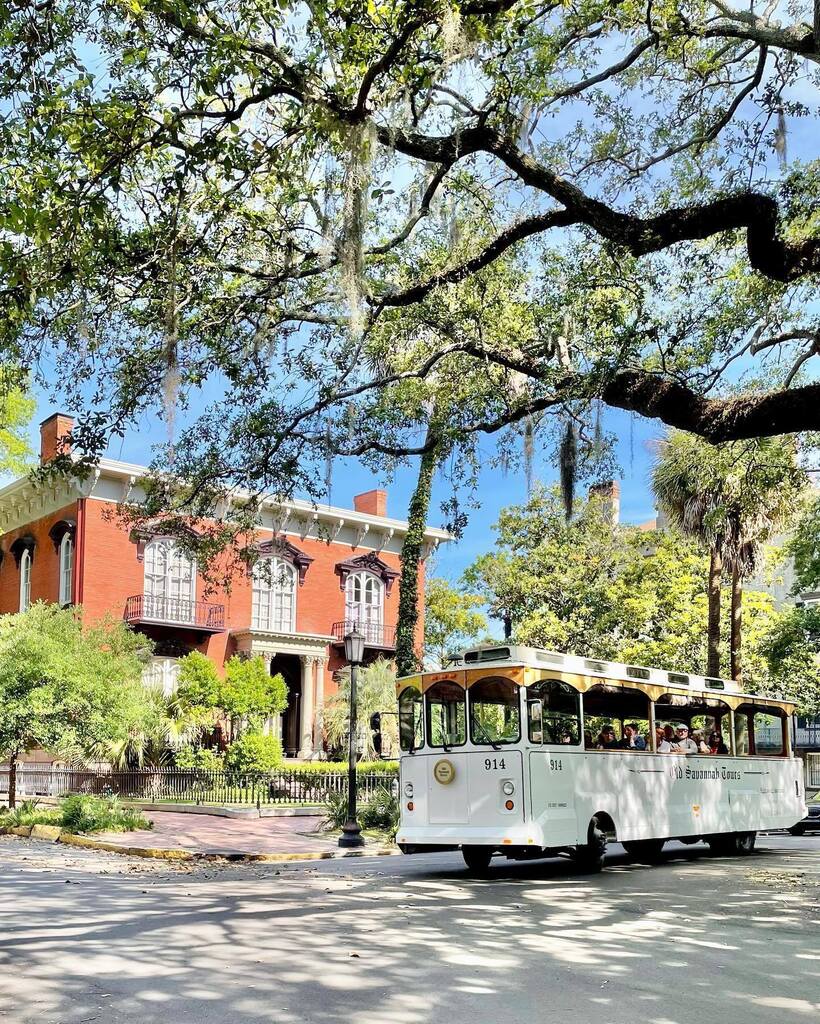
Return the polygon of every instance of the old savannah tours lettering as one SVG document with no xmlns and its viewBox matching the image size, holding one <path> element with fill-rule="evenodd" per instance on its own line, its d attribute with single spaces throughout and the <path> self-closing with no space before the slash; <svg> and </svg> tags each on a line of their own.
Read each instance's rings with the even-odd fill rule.
<svg viewBox="0 0 820 1024">
<path fill-rule="evenodd" d="M 741 780 L 742 774 L 740 770 L 728 768 L 724 766 L 704 767 L 696 767 L 675 765 L 670 767 L 669 774 L 674 779 L 699 780 Z"/>
</svg>

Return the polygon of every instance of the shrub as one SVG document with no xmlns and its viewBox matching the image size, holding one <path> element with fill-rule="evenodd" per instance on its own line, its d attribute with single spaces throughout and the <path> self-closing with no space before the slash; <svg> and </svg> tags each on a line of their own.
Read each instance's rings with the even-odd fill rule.
<svg viewBox="0 0 820 1024">
<path fill-rule="evenodd" d="M 232 743 L 225 756 L 226 767 L 232 771 L 248 773 L 267 773 L 276 771 L 281 767 L 283 756 L 281 741 L 277 737 L 264 735 L 259 733 L 248 733 Z"/>
<path fill-rule="evenodd" d="M 385 831 L 393 838 L 399 828 L 400 811 L 398 799 L 387 787 L 379 787 L 368 801 L 361 808 L 359 814 L 359 821 L 362 827 L 368 829 L 377 829 Z"/>
<path fill-rule="evenodd" d="M 185 770 L 194 769 L 204 771 L 222 771 L 225 766 L 224 755 L 217 751 L 199 747 L 183 747 L 176 751 L 174 755 L 175 767 Z"/>
<path fill-rule="evenodd" d="M 73 832 L 122 831 L 152 828 L 152 823 L 136 808 L 123 807 L 116 798 L 107 798 L 79 795 L 65 797 L 61 803 L 62 825 Z"/>
<path fill-rule="evenodd" d="M 35 799 L 25 799 L 18 806 L 3 817 L 3 827 L 10 827 L 29 826 L 37 824 L 61 824 L 61 815 L 58 809 L 39 809 L 39 802 Z"/>
<path fill-rule="evenodd" d="M 327 804 L 326 816 L 323 823 L 326 828 L 332 830 L 336 830 L 341 829 L 347 819 L 347 793 L 332 793 L 328 795 Z"/>
<path fill-rule="evenodd" d="M 363 829 L 381 830 L 386 832 L 394 839 L 399 826 L 400 814 L 399 801 L 387 787 L 380 787 L 369 800 L 358 806 L 358 821 Z M 341 829 L 347 819 L 347 793 L 329 793 L 326 806 L 325 827 L 332 830 Z"/>
<path fill-rule="evenodd" d="M 289 774 L 345 774 L 347 770 L 347 762 L 329 761 L 315 761 L 294 765 L 287 765 L 282 770 Z M 398 775 L 399 765 L 397 761 L 362 761 L 357 763 L 356 768 L 358 774 L 375 774 Z"/>
</svg>

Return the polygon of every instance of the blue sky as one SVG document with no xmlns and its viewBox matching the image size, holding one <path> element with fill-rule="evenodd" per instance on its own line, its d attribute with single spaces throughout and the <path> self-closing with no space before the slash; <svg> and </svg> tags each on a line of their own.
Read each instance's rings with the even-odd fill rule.
<svg viewBox="0 0 820 1024">
<path fill-rule="evenodd" d="M 441 546 L 435 558 L 434 572 L 455 581 L 477 556 L 490 549 L 494 542 L 493 526 L 502 507 L 526 500 L 526 486 L 523 471 L 512 472 L 504 478 L 495 468 L 481 474 L 477 496 L 481 508 L 469 510 L 469 521 L 461 541 Z M 602 427 L 618 437 L 616 453 L 620 468 L 622 521 L 633 523 L 651 519 L 654 514 L 648 483 L 651 441 L 662 435 L 663 427 L 659 422 L 646 420 L 615 410 L 606 410 Z M 167 440 L 167 426 L 158 418 L 146 419 L 127 433 L 123 440 L 116 439 L 107 451 L 108 457 L 141 464 L 151 461 L 151 445 Z M 353 459 L 335 465 L 332 484 L 332 503 L 344 507 L 352 507 L 353 495 L 384 484 Z M 397 518 L 405 518 L 417 468 L 415 460 L 412 465 L 400 468 L 388 485 L 388 513 Z M 38 410 L 31 426 L 31 444 L 36 453 L 39 449 L 39 422 L 55 411 L 72 412 L 67 408 L 56 410 L 52 398 L 41 391 L 37 394 Z M 435 483 L 430 520 L 431 525 L 442 525 L 441 503 L 449 497 L 450 489 L 446 480 L 438 477 Z M 556 467 L 536 448 L 533 476 L 548 485 L 557 481 Z M 494 452 L 493 438 L 483 438 L 482 449 L 488 456 Z M 186 419 L 194 419 L 199 410 L 193 408 Z"/>
</svg>

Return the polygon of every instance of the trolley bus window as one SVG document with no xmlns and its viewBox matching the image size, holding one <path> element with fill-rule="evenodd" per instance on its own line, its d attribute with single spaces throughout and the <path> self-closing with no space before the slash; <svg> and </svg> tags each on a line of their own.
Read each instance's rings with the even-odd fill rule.
<svg viewBox="0 0 820 1024">
<path fill-rule="evenodd" d="M 470 730 L 472 743 L 496 745 L 515 743 L 520 740 L 520 718 L 519 687 L 509 679 L 498 676 L 481 679 L 469 688 L 470 708 Z"/>
<path fill-rule="evenodd" d="M 730 737 L 729 722 L 729 706 L 717 698 L 705 697 L 698 694 L 667 693 L 658 698 L 655 704 L 655 720 L 658 749 L 667 752 L 681 752 L 675 749 L 684 734 L 678 732 L 678 727 L 685 724 L 689 733 L 683 737 L 688 741 L 687 750 L 682 752 L 706 754 L 728 754 Z"/>
<path fill-rule="evenodd" d="M 744 704 L 737 709 L 734 716 L 735 725 L 736 750 L 738 755 L 785 756 L 785 730 L 787 722 L 785 715 L 776 708 L 751 704 Z"/>
<path fill-rule="evenodd" d="M 593 685 L 584 695 L 584 744 L 587 749 L 640 750 L 650 750 L 649 735 L 649 697 L 638 688 L 605 683 Z"/>
<path fill-rule="evenodd" d="M 411 752 L 423 746 L 422 701 L 422 696 L 419 690 L 414 687 L 406 687 L 399 696 L 399 721 L 400 745 L 402 750 Z"/>
<path fill-rule="evenodd" d="M 465 690 L 456 683 L 448 681 L 439 681 L 429 688 L 426 693 L 428 742 L 431 747 L 441 747 L 446 749 L 450 747 L 463 745 L 466 741 Z"/>
<path fill-rule="evenodd" d="M 567 744 L 578 745 L 581 733 L 580 726 L 580 704 L 578 692 L 570 685 L 560 680 L 546 679 L 531 686 L 526 690 L 527 698 L 529 736 L 531 742 L 549 744 Z"/>
</svg>

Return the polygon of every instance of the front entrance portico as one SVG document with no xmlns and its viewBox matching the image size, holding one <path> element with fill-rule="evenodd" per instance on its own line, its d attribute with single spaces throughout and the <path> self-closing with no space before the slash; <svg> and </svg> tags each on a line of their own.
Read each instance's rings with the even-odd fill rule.
<svg viewBox="0 0 820 1024">
<path fill-rule="evenodd" d="M 281 633 L 258 630 L 243 630 L 232 633 L 237 653 L 250 657 L 261 657 L 270 671 L 281 671 L 286 681 L 296 668 L 297 658 L 300 675 L 298 687 L 290 683 L 288 709 L 276 724 L 276 731 L 281 737 L 286 754 L 304 759 L 322 758 L 323 754 L 322 711 L 324 699 L 324 673 L 332 637 L 299 633 Z"/>
</svg>

